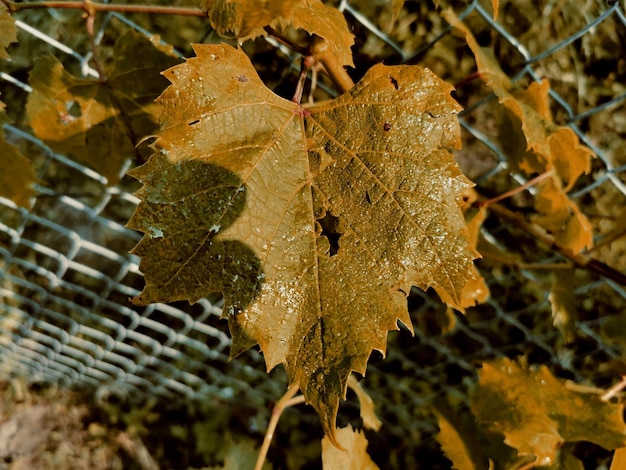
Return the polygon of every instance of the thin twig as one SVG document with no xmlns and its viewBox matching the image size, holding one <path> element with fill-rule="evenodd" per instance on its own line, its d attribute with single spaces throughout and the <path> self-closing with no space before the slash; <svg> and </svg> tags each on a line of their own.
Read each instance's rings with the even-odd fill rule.
<svg viewBox="0 0 626 470">
<path fill-rule="evenodd" d="M 513 196 L 521 192 L 526 189 L 535 185 L 542 181 L 551 177 L 555 175 L 555 171 L 551 169 L 533 178 L 522 185 L 504 193 L 496 197 L 479 203 L 479 207 L 486 207 L 492 204 Z"/>
<path fill-rule="evenodd" d="M 622 376 L 622 380 L 613 386 L 608 389 L 601 397 L 600 399 L 603 401 L 608 401 L 612 398 L 617 395 L 625 388 L 626 388 L 626 376 Z"/>
<path fill-rule="evenodd" d="M 605 246 L 609 245 L 614 242 L 623 237 L 626 237 L 626 229 L 620 232 L 616 233 L 613 234 L 607 237 L 600 242 L 595 244 L 589 252 L 594 251 L 596 251 Z"/>
<path fill-rule="evenodd" d="M 626 287 L 626 274 L 621 272 L 610 266 L 587 255 L 574 253 L 566 249 L 559 246 L 553 236 L 537 225 L 527 221 L 525 217 L 506 208 L 498 203 L 492 203 L 489 207 L 490 212 L 512 224 L 559 253 L 571 261 L 578 267 L 603 276 Z M 487 200 L 485 198 L 481 198 L 483 202 Z"/>
<path fill-rule="evenodd" d="M 300 387 L 296 384 L 291 386 L 276 404 L 272 412 L 271 418 L 255 465 L 254 470 L 261 470 L 264 463 L 279 420 L 282 413 L 287 407 L 296 405 L 304 402 L 304 396 L 294 397 Z"/>
<path fill-rule="evenodd" d="M 289 38 L 283 35 L 279 32 L 269 26 L 264 27 L 264 29 L 267 33 L 279 42 L 295 52 L 296 52 L 304 56 L 308 55 L 308 49 L 294 42 Z"/>
<path fill-rule="evenodd" d="M 89 2 L 89 7 L 84 1 L 47 1 L 27 3 L 20 3 L 9 0 L 0 0 L 12 14 L 13 13 L 29 9 L 79 9 L 87 12 L 91 11 L 95 13 L 100 12 L 134 13 L 153 14 L 161 14 L 187 16 L 203 17 L 207 17 L 207 12 L 198 8 L 172 7 L 156 5 L 134 5 L 112 4 L 105 4 L 94 2 Z"/>
</svg>

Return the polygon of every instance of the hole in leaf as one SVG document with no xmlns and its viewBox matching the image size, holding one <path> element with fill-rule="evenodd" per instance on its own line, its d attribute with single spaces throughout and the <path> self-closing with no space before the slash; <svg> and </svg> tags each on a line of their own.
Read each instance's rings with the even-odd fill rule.
<svg viewBox="0 0 626 470">
<path fill-rule="evenodd" d="M 321 235 L 326 237 L 328 239 L 330 246 L 330 257 L 336 255 L 339 249 L 339 239 L 342 233 L 338 231 L 339 223 L 339 218 L 334 216 L 328 212 L 327 212 L 324 217 L 318 220 L 319 223 L 322 229 Z"/>
<path fill-rule="evenodd" d="M 79 103 L 73 100 L 70 100 L 65 103 L 68 114 L 74 118 L 78 118 L 82 116 L 82 111 L 80 107 Z"/>
<path fill-rule="evenodd" d="M 399 89 L 399 85 L 397 80 L 393 77 L 390 77 L 390 80 L 392 84 L 396 90 Z"/>
</svg>

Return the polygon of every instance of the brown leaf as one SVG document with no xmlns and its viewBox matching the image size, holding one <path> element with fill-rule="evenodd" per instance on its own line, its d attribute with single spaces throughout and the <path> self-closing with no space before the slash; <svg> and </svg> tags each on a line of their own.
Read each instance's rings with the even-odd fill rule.
<svg viewBox="0 0 626 470">
<path fill-rule="evenodd" d="M 302 29 L 308 32 L 309 34 L 318 36 L 324 40 L 325 47 L 330 49 L 341 65 L 350 66 L 354 67 L 353 58 L 351 48 L 354 43 L 354 36 L 350 31 L 344 16 L 340 11 L 335 8 L 326 5 L 319 0 L 307 0 L 306 5 L 300 5 L 294 10 L 294 14 L 289 23 L 292 27 Z"/>
<path fill-rule="evenodd" d="M 466 284 L 462 294 L 461 306 L 465 308 L 474 306 L 486 302 L 490 296 L 489 288 L 484 278 L 479 273 L 476 267 L 472 266 L 474 273 L 473 278 Z M 476 248 L 479 240 L 480 229 L 487 215 L 486 208 L 480 208 L 479 210 L 470 214 L 466 213 L 465 217 L 469 235 L 469 241 L 472 247 Z"/>
<path fill-rule="evenodd" d="M 97 170 L 113 184 L 119 180 L 121 171 L 128 158 L 137 156 L 135 146 L 142 137 L 152 134 L 156 130 L 155 117 L 158 108 L 154 100 L 168 83 L 160 75 L 160 71 L 180 61 L 163 48 L 157 47 L 144 35 L 134 32 L 128 32 L 116 41 L 114 53 L 115 61 L 111 75 L 106 81 L 76 78 L 67 72 L 56 58 L 49 56 L 38 59 L 29 79 L 34 91 L 29 95 L 26 109 L 32 127 L 36 135 L 57 151 L 66 153 Z"/>
<path fill-rule="evenodd" d="M 302 29 L 311 35 L 315 35 L 323 39 L 325 47 L 329 49 L 342 65 L 354 66 L 352 56 L 351 47 L 354 43 L 354 36 L 351 34 L 343 14 L 335 8 L 326 5 L 320 0 L 274 0 L 270 1 L 246 0 L 205 0 L 202 7 L 208 10 L 212 27 L 220 34 L 224 36 L 234 36 L 242 42 L 260 36 L 266 35 L 265 27 L 280 28 L 292 27 L 296 29 Z"/>
<path fill-rule="evenodd" d="M 0 101 L 0 196 L 10 199 L 18 205 L 26 208 L 30 207 L 31 198 L 36 194 L 34 186 L 37 181 L 37 177 L 31 161 L 20 153 L 16 147 L 6 142 L 2 128 L 3 125 L 9 121 L 4 111 L 5 105 Z"/>
<path fill-rule="evenodd" d="M 576 304 L 574 295 L 572 291 L 575 282 L 573 270 L 556 270 L 552 272 L 553 281 L 548 298 L 550 302 L 551 306 L 553 325 L 559 329 L 566 343 L 570 343 L 575 340 L 576 318 Z"/>
<path fill-rule="evenodd" d="M 463 289 L 472 275 L 472 261 L 476 254 L 467 241 L 467 233 L 459 207 L 461 191 L 471 184 L 460 172 L 447 148 L 459 145 L 458 106 L 449 95 L 450 87 L 428 71 L 415 66 L 375 67 L 348 93 L 326 104 L 306 108 L 276 96 L 264 86 L 244 52 L 224 45 L 196 45 L 196 57 L 164 73 L 173 84 L 161 96 L 163 126 L 156 143 L 160 149 L 147 164 L 130 172 L 144 184 L 138 195 L 143 200 L 128 225 L 147 234 L 133 251 L 142 257 L 141 270 L 146 274 L 146 288 L 134 301 L 142 303 L 187 299 L 193 302 L 215 291 L 223 292 L 233 340 L 233 357 L 258 342 L 270 369 L 283 362 L 291 384 L 298 384 L 307 401 L 318 410 L 326 433 L 333 433 L 339 398 L 345 395 L 348 377 L 353 370 L 363 374 L 372 349 L 385 352 L 387 331 L 398 329 L 398 320 L 410 327 L 406 298 L 411 286 L 438 288 L 453 306 L 460 309 Z"/>
<path fill-rule="evenodd" d="M 560 246 L 578 254 L 583 248 L 590 248 L 593 242 L 590 223 L 566 193 L 572 188 L 579 176 L 590 172 L 592 151 L 581 144 L 578 138 L 572 129 L 554 124 L 550 113 L 548 97 L 549 84 L 546 80 L 532 83 L 527 90 L 514 90 L 511 82 L 501 69 L 490 49 L 481 48 L 469 29 L 448 9 L 443 14 L 448 22 L 463 33 L 470 48 L 474 54 L 480 76 L 498 97 L 500 102 L 511 114 L 511 130 L 507 129 L 506 142 L 519 140 L 513 134 L 521 127 L 526 143 L 526 149 L 515 149 L 508 160 L 510 164 L 529 174 L 554 171 L 552 178 L 544 184 L 534 206 L 540 214 L 534 221 L 552 233 Z"/>
<path fill-rule="evenodd" d="M 528 170 L 543 172 L 553 168 L 558 176 L 567 184 L 562 188 L 563 192 L 568 192 L 581 174 L 589 173 L 591 163 L 589 158 L 593 155 L 590 149 L 582 145 L 573 130 L 567 127 L 557 126 L 553 123 L 549 106 L 549 84 L 546 79 L 541 82 L 534 82 L 530 84 L 527 90 L 518 91 L 508 96 L 502 90 L 499 94 L 502 103 L 515 114 L 522 124 L 522 128 L 528 144 L 529 149 L 545 161 L 543 168 Z"/>
<path fill-rule="evenodd" d="M 382 425 L 382 423 L 375 413 L 375 406 L 373 400 L 356 379 L 354 375 L 350 375 L 348 381 L 348 385 L 354 392 L 358 398 L 360 409 L 360 414 L 363 421 L 363 426 L 368 429 L 378 431 Z"/>
<path fill-rule="evenodd" d="M 437 410 L 433 410 L 437 419 L 439 431 L 436 437 L 444 454 L 452 463 L 452 468 L 458 470 L 478 470 L 484 468 L 486 462 L 480 453 L 480 448 L 476 436 L 476 429 L 464 429 L 464 423 L 458 422 L 453 414 L 444 414 Z"/>
<path fill-rule="evenodd" d="M 622 470 L 626 468 L 626 447 L 621 447 L 623 448 L 616 449 L 614 453 L 610 469 L 608 470 Z"/>
<path fill-rule="evenodd" d="M 337 431 L 337 440 L 342 448 L 337 448 L 327 435 L 322 440 L 322 461 L 324 470 L 376 470 L 379 468 L 371 459 L 366 450 L 368 443 L 363 433 L 355 430 L 350 425 Z"/>
<path fill-rule="evenodd" d="M 269 26 L 275 27 L 282 20 L 290 20 L 293 16 L 295 9 L 300 6 L 306 6 L 308 0 L 203 0 L 202 8 L 208 11 L 211 26 L 222 36 L 233 36 L 243 41 L 265 35 L 264 27 Z"/>
<path fill-rule="evenodd" d="M 479 385 L 472 399 L 472 411 L 479 422 L 488 424 L 490 428 L 505 435 L 505 443 L 517 449 L 520 455 L 536 455 L 535 465 L 554 465 L 557 450 L 565 442 L 589 441 L 607 449 L 614 449 L 626 445 L 626 426 L 623 419 L 623 404 L 613 404 L 602 401 L 599 397 L 570 390 L 564 386 L 563 381 L 556 379 L 545 366 L 530 370 L 504 358 L 484 364 L 479 374 Z"/>
<path fill-rule="evenodd" d="M 557 244 L 562 247 L 567 248 L 576 254 L 585 248 L 591 248 L 593 243 L 592 236 L 592 228 L 591 224 L 578 207 L 562 190 L 554 180 L 550 179 L 538 185 L 539 191 L 535 198 L 535 209 L 540 213 L 531 217 L 534 222 L 548 230 L 554 237 Z"/>
<path fill-rule="evenodd" d="M 9 55 L 5 49 L 12 43 L 17 42 L 17 28 L 15 24 L 15 21 L 4 4 L 0 1 L 0 59 L 8 59 Z"/>
</svg>

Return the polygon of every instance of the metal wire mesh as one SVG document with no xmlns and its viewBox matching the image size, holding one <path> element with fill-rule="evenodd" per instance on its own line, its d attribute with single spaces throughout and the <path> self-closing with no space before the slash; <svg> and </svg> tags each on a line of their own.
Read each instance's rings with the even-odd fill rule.
<svg viewBox="0 0 626 470">
<path fill-rule="evenodd" d="M 285 387 L 282 374 L 268 379 L 258 353 L 251 352 L 246 359 L 228 363 L 229 338 L 220 317 L 220 303 L 204 300 L 193 306 L 157 304 L 138 309 L 128 302 L 143 286 L 137 258 L 128 253 L 140 235 L 123 227 L 137 203 L 136 183 L 127 179 L 111 187 L 102 175 L 50 149 L 21 125 L 5 125 L 7 139 L 29 152 L 37 164 L 40 182 L 33 208 L 28 211 L 0 197 L 0 379 L 23 375 L 33 382 L 50 382 L 74 388 L 107 388 L 164 397 L 231 397 L 251 389 L 267 399 L 277 398 Z M 532 243 L 504 223 L 487 220 L 482 235 L 505 250 L 524 251 L 534 268 L 523 265 L 495 269 L 488 262 L 481 264 L 493 295 L 488 302 L 459 317 L 451 333 L 443 331 L 438 320 L 446 309 L 429 293 L 415 292 L 410 304 L 417 335 L 391 334 L 388 357 L 382 362 L 375 359 L 368 371 L 368 385 L 381 407 L 381 416 L 394 424 L 397 447 L 409 446 L 408 440 L 434 432 L 436 424 L 417 411 L 443 390 L 463 389 L 466 377 L 473 377 L 480 360 L 501 355 L 526 356 L 529 361 L 548 364 L 562 376 L 604 385 L 610 383 L 616 370 L 606 365 L 621 359 L 622 350 L 602 339 L 600 331 L 611 316 L 625 310 L 626 290 L 611 280 L 590 274 L 579 277 L 574 294 L 579 309 L 576 343 L 567 345 L 552 324 L 546 279 L 536 267 L 561 262 L 559 256 Z M 477 0 L 456 10 L 480 38 L 495 44 L 506 70 L 516 83 L 551 78 L 550 95 L 556 122 L 569 125 L 596 154 L 591 175 L 582 179 L 571 196 L 582 205 L 597 210 L 597 242 L 616 223 L 615 216 L 626 200 L 626 157 L 624 153 L 626 87 L 625 74 L 626 15 L 622 3 L 586 2 L 586 6 L 553 13 L 558 3 L 545 1 L 534 17 L 524 20 L 514 1 L 504 5 L 498 22 Z M 343 0 L 339 6 L 354 29 L 361 62 L 426 63 L 451 83 L 459 83 L 468 69 L 447 70 L 445 52 L 455 40 L 449 26 L 423 13 L 423 6 L 415 6 L 404 19 L 404 38 L 383 26 L 378 5 Z M 494 99 L 476 86 L 465 95 L 458 93 L 466 109 L 461 115 L 465 149 L 459 152 L 459 163 L 481 189 L 498 191 L 507 182 L 522 183 L 524 176 L 511 174 L 506 153 L 495 136 L 494 117 L 488 118 Z M 40 16 L 25 14 L 17 18 L 21 36 L 53 48 L 87 76 L 96 74 L 89 66 L 90 52 L 79 53 L 73 43 L 42 31 Z M 615 41 L 613 53 L 589 62 L 605 70 L 584 69 L 561 76 L 563 62 L 594 53 L 591 44 L 600 37 Z M 111 12 L 100 25 L 95 40 L 106 40 L 114 23 L 148 34 L 152 33 L 126 16 Z M 2 95 L 31 91 L 21 73 L 0 72 Z M 563 14 L 563 25 L 557 25 L 548 44 L 534 39 L 542 18 Z M 598 253 L 609 256 L 618 270 L 626 266 L 626 250 L 617 243 Z M 588 98 L 589 88 L 602 81 L 602 95 Z M 45 22 L 63 21 L 54 10 L 46 12 Z M 471 54 L 453 58 L 460 65 Z M 413 42 L 405 37 L 409 33 L 421 39 Z M 421 32 L 419 24 L 427 24 L 430 30 Z"/>
</svg>

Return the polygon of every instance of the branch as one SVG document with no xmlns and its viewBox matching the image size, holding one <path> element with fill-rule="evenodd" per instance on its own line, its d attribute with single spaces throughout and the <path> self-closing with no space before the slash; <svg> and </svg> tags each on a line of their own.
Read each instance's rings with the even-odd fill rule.
<svg viewBox="0 0 626 470">
<path fill-rule="evenodd" d="M 160 14 L 201 17 L 207 17 L 207 12 L 197 8 L 173 7 L 154 5 L 134 5 L 112 4 L 105 4 L 93 2 L 73 1 L 47 1 L 27 3 L 20 3 L 10 0 L 0 0 L 6 6 L 10 13 L 14 13 L 29 9 L 77 9 L 82 10 L 89 14 L 100 12 L 136 13 L 151 14 Z"/>
<path fill-rule="evenodd" d="M 500 201 L 513 196 L 521 192 L 526 189 L 535 185 L 544 180 L 552 177 L 556 174 L 553 168 L 549 170 L 540 174 L 536 177 L 528 181 L 524 184 L 511 190 L 504 193 L 496 197 L 479 203 L 479 207 L 486 207 Z"/>
<path fill-rule="evenodd" d="M 339 62 L 334 54 L 330 51 L 326 40 L 317 36 L 313 36 L 308 47 L 303 47 L 295 43 L 271 27 L 268 26 L 264 28 L 267 33 L 292 50 L 299 53 L 305 57 L 309 56 L 313 57 L 314 61 L 321 63 L 329 77 L 342 93 L 344 93 L 351 89 L 355 84 L 343 66 Z"/>
<path fill-rule="evenodd" d="M 602 262 L 595 259 L 588 255 L 571 253 L 571 251 L 558 246 L 553 236 L 540 227 L 527 221 L 523 216 L 512 211 L 497 203 L 493 203 L 489 205 L 489 210 L 500 218 L 504 219 L 525 232 L 542 242 L 568 259 L 576 266 L 607 278 L 621 285 L 626 286 L 626 274 L 621 272 Z"/>
</svg>

